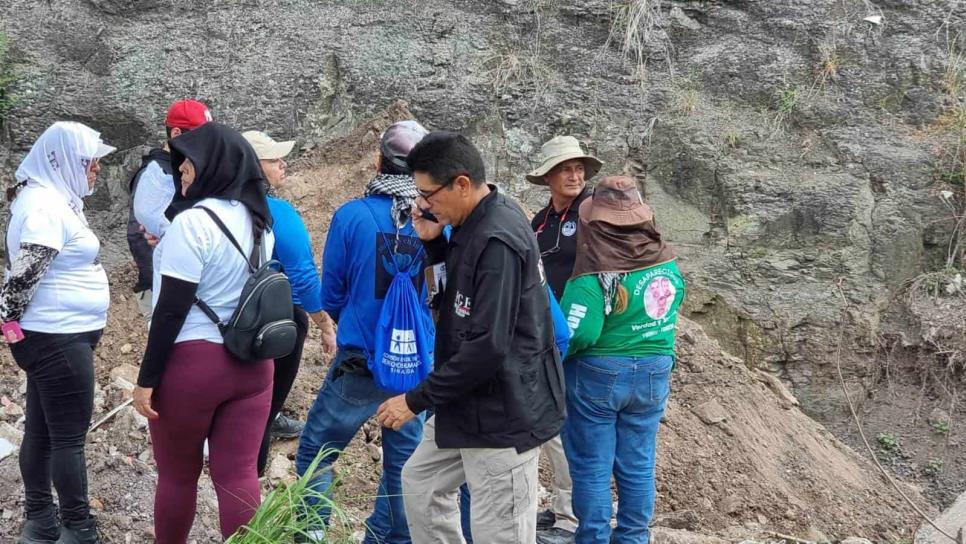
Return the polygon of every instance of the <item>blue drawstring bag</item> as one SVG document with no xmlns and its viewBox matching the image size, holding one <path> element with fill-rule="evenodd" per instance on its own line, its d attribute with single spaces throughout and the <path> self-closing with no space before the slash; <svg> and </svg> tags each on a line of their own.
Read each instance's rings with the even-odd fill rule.
<svg viewBox="0 0 966 544">
<path fill-rule="evenodd" d="M 382 265 L 393 272 L 393 278 L 386 293 L 376 326 L 373 354 L 367 354 L 368 366 L 378 387 L 392 393 L 404 393 L 415 387 L 429 374 L 433 367 L 433 352 L 435 337 L 434 325 L 428 312 L 424 310 L 423 305 L 412 278 L 422 272 L 422 247 L 411 257 L 397 254 L 389 236 L 380 231 L 387 246 L 392 255 Z M 378 222 L 371 207 L 365 203 L 379 229 Z"/>
<path fill-rule="evenodd" d="M 417 274 L 422 261 L 418 258 L 413 260 L 410 269 L 399 269 L 397 265 L 393 279 L 386 294 L 376 327 L 375 338 L 375 351 L 368 364 L 378 387 L 394 393 L 405 393 L 417 385 L 432 371 L 434 335 L 432 331 L 433 325 L 427 313 L 422 311 L 420 298 L 412 282 L 412 267 L 416 267 Z"/>
</svg>

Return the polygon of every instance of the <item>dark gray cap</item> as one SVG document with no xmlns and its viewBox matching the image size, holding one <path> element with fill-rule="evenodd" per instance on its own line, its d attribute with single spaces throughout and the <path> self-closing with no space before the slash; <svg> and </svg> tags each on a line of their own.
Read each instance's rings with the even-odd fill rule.
<svg viewBox="0 0 966 544">
<path fill-rule="evenodd" d="M 404 120 L 391 125 L 380 137 L 380 152 L 384 158 L 406 172 L 410 172 L 405 160 L 412 148 L 428 134 L 428 130 L 415 120 Z"/>
</svg>

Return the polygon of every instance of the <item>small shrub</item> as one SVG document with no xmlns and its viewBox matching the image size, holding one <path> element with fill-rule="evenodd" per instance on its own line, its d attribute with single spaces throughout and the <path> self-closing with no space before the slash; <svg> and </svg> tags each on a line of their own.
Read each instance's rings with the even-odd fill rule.
<svg viewBox="0 0 966 544">
<path fill-rule="evenodd" d="M 897 439 L 894 434 L 888 433 L 880 433 L 877 438 L 878 441 L 881 448 L 882 449 L 887 452 L 896 452 L 899 448 L 899 444 Z"/>
<path fill-rule="evenodd" d="M 928 475 L 933 477 L 937 476 L 942 472 L 944 465 L 944 461 L 939 458 L 930 458 L 926 466 L 923 471 Z"/>
<path fill-rule="evenodd" d="M 777 97 L 776 108 L 780 114 L 788 115 L 794 112 L 798 106 L 799 101 L 798 92 L 795 88 L 787 87 L 777 92 Z"/>
<path fill-rule="evenodd" d="M 772 108 L 775 112 L 772 122 L 774 130 L 777 132 L 783 129 L 788 119 L 799 109 L 803 96 L 797 87 L 786 84 L 784 87 L 776 91 Z"/>
<path fill-rule="evenodd" d="M 944 91 L 951 97 L 958 97 L 966 88 L 966 51 L 960 48 L 959 40 L 955 38 L 949 41 L 947 52 L 947 63 L 942 77 L 941 84 Z"/>
<path fill-rule="evenodd" d="M 937 158 L 936 177 L 937 181 L 959 188 L 966 186 L 966 104 L 955 106 L 938 120 L 937 127 L 940 134 L 944 136 L 941 144 L 937 146 L 935 153 Z"/>
<path fill-rule="evenodd" d="M 818 46 L 820 58 L 820 64 L 817 85 L 823 86 L 830 80 L 834 80 L 837 76 L 842 63 L 837 42 L 834 36 L 831 36 Z"/>
<path fill-rule="evenodd" d="M 942 435 L 948 435 L 950 430 L 949 422 L 945 421 L 938 421 L 932 424 L 933 431 L 937 434 Z"/>
</svg>

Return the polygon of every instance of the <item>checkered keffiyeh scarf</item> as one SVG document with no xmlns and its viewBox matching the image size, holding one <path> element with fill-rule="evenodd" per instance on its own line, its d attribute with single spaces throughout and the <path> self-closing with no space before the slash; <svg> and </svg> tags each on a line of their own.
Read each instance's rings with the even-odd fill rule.
<svg viewBox="0 0 966 544">
<path fill-rule="evenodd" d="M 393 198 L 392 211 L 392 217 L 397 228 L 401 228 L 409 221 L 413 204 L 419 195 L 412 177 L 408 175 L 399 175 L 379 174 L 368 183 L 364 193 L 366 197 L 373 195 L 387 195 Z"/>
</svg>

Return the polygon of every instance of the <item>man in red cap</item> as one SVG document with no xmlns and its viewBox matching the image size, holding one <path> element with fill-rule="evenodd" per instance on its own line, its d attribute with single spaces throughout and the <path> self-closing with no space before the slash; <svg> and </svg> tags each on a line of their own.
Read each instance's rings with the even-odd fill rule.
<svg viewBox="0 0 966 544">
<path fill-rule="evenodd" d="M 167 140 L 162 148 L 151 149 L 142 159 L 142 165 L 132 178 L 129 187 L 132 196 L 127 237 L 130 250 L 138 268 L 138 280 L 134 288 L 140 311 L 147 318 L 151 316 L 152 304 L 153 249 L 144 236 L 145 232 L 159 238 L 170 223 L 164 214 L 174 195 L 175 189 Z M 178 100 L 171 105 L 166 115 L 165 126 L 168 140 L 175 138 L 212 120 L 211 113 L 205 104 L 194 100 Z"/>
</svg>

